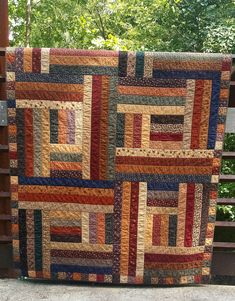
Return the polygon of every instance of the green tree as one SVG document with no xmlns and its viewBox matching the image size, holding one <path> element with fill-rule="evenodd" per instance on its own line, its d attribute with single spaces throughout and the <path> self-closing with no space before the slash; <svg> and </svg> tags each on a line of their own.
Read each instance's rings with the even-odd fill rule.
<svg viewBox="0 0 235 301">
<path fill-rule="evenodd" d="M 171 7 L 174 11 L 174 17 L 171 22 L 172 26 L 169 26 L 170 43 L 170 47 L 175 49 L 177 51 L 199 51 L 197 52 L 205 51 L 230 52 L 234 51 L 235 41 L 230 42 L 230 38 L 233 38 L 234 34 L 235 10 L 235 4 L 233 0 L 197 0 L 193 1 L 187 0 L 171 0 Z M 169 24 L 169 20 L 168 16 L 165 16 L 164 21 L 167 27 Z M 229 40 L 227 40 L 229 32 L 230 36 Z"/>
<path fill-rule="evenodd" d="M 11 39 L 11 44 L 15 46 L 24 46 L 43 47 L 98 48 L 133 50 L 166 51 L 182 51 L 233 52 L 235 48 L 235 31 L 234 27 L 235 19 L 235 5 L 233 0 L 198 0 L 194 1 L 186 0 L 102 0 L 9 0 Z"/>
</svg>

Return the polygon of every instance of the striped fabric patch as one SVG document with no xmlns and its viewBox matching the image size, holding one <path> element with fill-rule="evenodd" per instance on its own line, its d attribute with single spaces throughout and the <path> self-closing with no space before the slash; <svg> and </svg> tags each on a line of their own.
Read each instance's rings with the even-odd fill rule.
<svg viewBox="0 0 235 301">
<path fill-rule="evenodd" d="M 111 283 L 150 284 L 170 285 L 175 284 L 204 283 L 209 281 L 217 193 L 231 65 L 231 57 L 217 54 L 163 53 L 54 49 L 8 48 L 6 57 L 11 181 L 13 250 L 15 270 L 23 277 L 47 279 L 70 280 Z"/>
</svg>

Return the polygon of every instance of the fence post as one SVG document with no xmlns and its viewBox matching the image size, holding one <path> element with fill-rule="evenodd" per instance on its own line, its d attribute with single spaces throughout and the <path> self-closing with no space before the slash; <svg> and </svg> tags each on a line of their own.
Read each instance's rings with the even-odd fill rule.
<svg viewBox="0 0 235 301">
<path fill-rule="evenodd" d="M 0 123 L 0 128 L 0 255 L 0 278 L 5 277 L 11 277 L 12 255 L 11 221 L 10 194 L 9 164 L 8 145 L 8 133 L 7 124 L 5 118 L 1 119 L 5 121 Z M 4 112 L 6 104 L 6 89 L 5 66 L 5 48 L 9 46 L 9 38 L 8 15 L 8 0 L 0 0 L 0 91 L 1 109 L 4 117 L 5 112 Z"/>
</svg>

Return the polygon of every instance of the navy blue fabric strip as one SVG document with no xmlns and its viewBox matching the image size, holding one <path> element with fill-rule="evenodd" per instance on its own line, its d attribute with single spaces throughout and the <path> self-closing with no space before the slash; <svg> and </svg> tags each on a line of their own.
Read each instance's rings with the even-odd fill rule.
<svg viewBox="0 0 235 301">
<path fill-rule="evenodd" d="M 100 180 L 91 181 L 93 180 L 87 180 L 67 178 L 51 178 L 33 177 L 29 177 L 19 176 L 19 184 L 24 185 L 39 185 L 60 186 L 66 186 L 77 187 L 98 188 L 113 188 L 114 186 L 114 182 L 112 181 Z"/>
<path fill-rule="evenodd" d="M 219 104 L 220 85 L 220 81 L 218 80 L 212 82 L 212 92 L 210 108 L 209 128 L 208 133 L 208 149 L 214 149 L 215 145 L 217 129 L 218 116 Z"/>
<path fill-rule="evenodd" d="M 169 242 L 169 246 L 176 246 L 177 230 L 177 215 L 169 215 L 169 235 L 168 233 L 169 237 L 168 238 Z"/>
<path fill-rule="evenodd" d="M 144 76 L 144 52 L 137 52 L 136 55 L 136 76 L 137 78 L 141 77 L 140 78 Z"/>
<path fill-rule="evenodd" d="M 20 209 L 18 213 L 19 223 L 19 247 L 20 259 L 20 263 L 21 275 L 25 277 L 28 277 L 28 273 L 27 254 L 27 236 L 26 217 L 26 210 L 24 209 Z"/>
<path fill-rule="evenodd" d="M 41 210 L 34 210 L 34 225 L 35 243 L 35 270 L 38 271 L 42 271 L 42 260 L 43 256 L 42 251 L 42 214 Z"/>
<path fill-rule="evenodd" d="M 119 59 L 118 72 L 118 76 L 121 77 L 126 77 L 127 75 L 127 59 L 128 59 L 127 55 L 128 55 L 126 51 L 119 51 Z"/>
<path fill-rule="evenodd" d="M 171 182 L 167 183 L 169 182 L 148 182 L 147 184 L 147 188 L 148 190 L 152 190 L 169 191 L 178 191 L 179 187 L 179 183 Z"/>
<path fill-rule="evenodd" d="M 182 78 L 191 79 L 203 79 L 220 80 L 220 72 L 216 71 L 217 72 L 209 71 L 167 71 L 159 70 L 155 69 L 154 71 L 153 69 L 153 77 L 156 78 L 177 78 L 184 79 Z"/>
<path fill-rule="evenodd" d="M 12 99 L 8 99 L 10 100 L 7 100 L 7 104 L 8 108 L 15 108 L 16 106 L 16 101 Z"/>
</svg>

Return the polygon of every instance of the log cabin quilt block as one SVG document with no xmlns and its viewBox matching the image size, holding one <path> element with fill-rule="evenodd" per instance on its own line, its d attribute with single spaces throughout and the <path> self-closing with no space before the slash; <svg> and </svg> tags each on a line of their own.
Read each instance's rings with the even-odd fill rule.
<svg viewBox="0 0 235 301">
<path fill-rule="evenodd" d="M 7 95 L 8 105 L 13 247 L 15 269 L 24 277 L 44 279 L 140 284 L 176 284 L 205 283 L 209 281 L 217 195 L 230 75 L 231 60 L 229 56 L 217 54 L 138 52 L 54 49 L 8 48 L 6 57 L 7 73 Z"/>
</svg>

